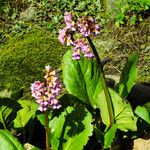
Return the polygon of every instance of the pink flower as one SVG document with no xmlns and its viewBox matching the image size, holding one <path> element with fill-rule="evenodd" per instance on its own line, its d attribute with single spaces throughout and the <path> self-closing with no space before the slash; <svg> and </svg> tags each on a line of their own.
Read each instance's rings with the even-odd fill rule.
<svg viewBox="0 0 150 150">
<path fill-rule="evenodd" d="M 64 17 L 65 23 L 71 22 L 73 17 L 72 13 L 70 12 L 65 12 Z"/>
<path fill-rule="evenodd" d="M 67 28 L 71 31 L 76 31 L 75 24 L 76 23 L 72 20 L 73 16 L 71 12 L 66 12 L 64 16 L 64 20 Z"/>
<path fill-rule="evenodd" d="M 59 31 L 59 36 L 58 38 L 62 44 L 65 44 L 65 42 L 67 46 L 73 46 L 74 48 L 73 47 L 72 59 L 77 60 L 81 59 L 80 58 L 80 54 L 83 53 L 84 57 L 90 58 L 94 57 L 94 55 L 91 50 L 88 44 L 84 38 L 89 36 L 92 35 L 96 35 L 100 33 L 100 26 L 97 24 L 96 23 L 95 19 L 94 19 L 90 17 L 83 17 L 75 21 L 71 12 L 66 12 L 64 16 L 64 19 L 66 26 L 65 28 Z M 76 37 L 81 37 L 81 34 L 83 38 L 75 40 Z M 76 34 L 77 34 L 77 36 L 73 36 Z"/>
<path fill-rule="evenodd" d="M 78 18 L 77 25 L 82 36 L 83 35 L 85 37 L 89 36 L 90 35 L 96 35 L 100 33 L 100 26 L 99 25 L 95 23 L 95 19 L 88 17 L 83 17 L 79 19 Z"/>
<path fill-rule="evenodd" d="M 67 46 L 69 46 L 73 44 L 72 36 L 68 33 L 68 28 L 67 27 L 59 31 L 59 34 L 58 38 L 59 40 L 62 44 L 63 46 L 66 41 Z"/>
<path fill-rule="evenodd" d="M 80 58 L 80 50 L 75 50 L 77 51 L 73 51 L 72 58 L 74 60 L 79 60 Z"/>
<path fill-rule="evenodd" d="M 67 28 L 65 28 L 59 31 L 59 34 L 58 38 L 62 45 L 65 43 L 67 35 Z"/>
<path fill-rule="evenodd" d="M 55 70 L 51 70 L 51 67 L 49 65 L 45 67 L 46 73 L 45 77 L 43 77 L 47 80 L 46 81 L 45 83 L 41 83 L 40 81 L 36 81 L 32 84 L 31 85 L 31 90 L 32 96 L 37 100 L 35 101 L 39 104 L 39 108 L 37 108 L 41 111 L 46 111 L 50 106 L 53 109 L 59 109 L 61 106 L 56 98 L 60 92 L 61 90 L 61 84 L 58 79 L 58 75 L 57 77 L 56 72 Z"/>
<path fill-rule="evenodd" d="M 80 56 L 80 52 L 81 52 L 85 55 L 83 56 L 89 58 L 94 57 L 94 55 L 91 51 L 89 46 L 85 39 L 81 38 L 83 39 L 79 39 L 75 41 L 74 42 L 75 47 L 73 49 L 73 56 L 72 54 L 73 58 L 73 59 L 77 60 L 81 58 L 78 56 Z"/>
</svg>

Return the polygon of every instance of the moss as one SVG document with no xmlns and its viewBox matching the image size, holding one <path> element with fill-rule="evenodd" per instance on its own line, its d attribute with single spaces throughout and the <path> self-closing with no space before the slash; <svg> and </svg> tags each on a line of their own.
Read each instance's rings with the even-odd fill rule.
<svg viewBox="0 0 150 150">
<path fill-rule="evenodd" d="M 59 42 L 56 38 L 52 38 L 49 33 L 38 28 L 32 27 L 29 31 L 19 36 L 17 35 L 13 37 L 10 37 L 9 41 L 5 45 L 1 50 L 0 55 L 0 89 L 2 90 L 5 88 L 12 90 L 16 90 L 23 87 L 25 91 L 25 93 L 29 91 L 30 85 L 30 83 L 32 83 L 36 80 L 43 80 L 43 75 L 42 70 L 44 69 L 45 65 L 50 65 L 55 69 L 57 69 L 60 65 L 62 56 L 65 50 L 65 49 Z"/>
</svg>

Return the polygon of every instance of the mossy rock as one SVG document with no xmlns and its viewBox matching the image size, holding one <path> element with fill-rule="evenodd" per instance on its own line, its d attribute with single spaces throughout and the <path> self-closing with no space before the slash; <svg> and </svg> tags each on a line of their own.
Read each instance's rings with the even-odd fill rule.
<svg viewBox="0 0 150 150">
<path fill-rule="evenodd" d="M 0 80 L 1 78 L 0 85 L 0 90 L 7 89 L 13 90 L 17 90 L 23 87 L 26 94 L 30 91 L 30 84 L 34 82 L 36 80 L 43 80 L 43 70 L 48 63 L 51 66 L 55 69 L 59 68 L 61 62 L 62 56 L 63 55 L 65 51 L 65 47 L 60 44 L 58 40 L 50 35 L 49 32 L 41 30 L 41 29 L 36 27 L 32 27 L 30 30 L 22 34 L 14 36 L 15 37 L 10 37 L 9 41 L 3 46 L 0 52 Z"/>
</svg>

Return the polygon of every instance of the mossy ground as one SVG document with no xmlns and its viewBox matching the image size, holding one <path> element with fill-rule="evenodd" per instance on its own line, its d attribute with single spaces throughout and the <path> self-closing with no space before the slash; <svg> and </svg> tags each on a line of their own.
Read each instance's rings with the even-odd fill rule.
<svg viewBox="0 0 150 150">
<path fill-rule="evenodd" d="M 61 45 L 57 39 L 56 38 L 52 38 L 49 32 L 44 31 L 40 28 L 34 27 L 30 27 L 29 30 L 18 35 L 18 34 L 14 36 L 10 36 L 10 38 L 6 44 L 1 48 L 0 53 L 0 88 L 1 90 L 8 89 L 13 90 L 17 90 L 21 88 L 24 88 L 24 95 L 29 94 L 30 88 L 30 84 L 34 82 L 36 80 L 44 80 L 43 75 L 44 75 L 43 71 L 46 65 L 52 66 L 54 70 L 55 69 L 59 68 L 61 62 L 62 56 L 63 55 L 65 51 L 65 47 Z"/>
</svg>

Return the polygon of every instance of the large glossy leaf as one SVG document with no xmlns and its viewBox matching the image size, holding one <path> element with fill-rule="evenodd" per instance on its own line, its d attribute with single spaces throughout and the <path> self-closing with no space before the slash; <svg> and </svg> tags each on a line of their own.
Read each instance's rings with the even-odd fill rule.
<svg viewBox="0 0 150 150">
<path fill-rule="evenodd" d="M 8 129 L 10 128 L 12 124 L 14 119 L 16 118 L 17 112 L 18 111 L 21 109 L 21 105 L 16 101 L 9 98 L 0 98 L 0 122 L 3 126 L 4 127 Z"/>
<path fill-rule="evenodd" d="M 116 88 L 118 93 L 119 93 L 122 98 L 126 97 L 129 93 L 135 82 L 135 81 L 137 74 L 137 68 L 138 58 L 138 54 L 136 53 L 132 53 L 134 54 L 130 55 L 122 71 L 119 83 L 117 86 L 117 88 Z"/>
<path fill-rule="evenodd" d="M 90 136 L 92 135 L 93 127 L 91 123 L 92 123 L 92 117 L 91 115 L 85 107 L 81 105 L 77 105 L 76 107 L 70 106 L 66 108 L 64 112 L 63 111 L 59 117 L 55 117 L 51 122 L 50 120 L 49 126 L 51 129 L 51 142 L 53 150 L 82 150 L 84 146 L 87 142 Z"/>
<path fill-rule="evenodd" d="M 145 121 L 150 124 L 150 114 L 148 110 L 144 107 L 139 106 L 135 109 L 135 113 L 141 118 Z"/>
<path fill-rule="evenodd" d="M 71 52 L 72 51 L 67 51 L 63 58 L 62 64 L 63 76 L 63 80 L 67 90 L 69 93 L 77 97 L 83 101 L 84 102 L 90 105 L 94 108 L 97 108 L 99 104 L 99 95 L 102 89 L 101 81 L 100 78 L 100 74 L 97 63 L 96 63 L 95 59 L 89 59 L 82 57 L 81 58 L 81 59 L 77 61 L 72 59 Z"/>
<path fill-rule="evenodd" d="M 25 126 L 31 118 L 34 119 L 36 111 L 37 111 L 38 107 L 37 103 L 34 102 L 30 100 L 19 100 L 18 103 L 22 106 L 22 110 L 21 108 L 17 113 L 17 116 L 14 121 L 14 127 L 16 128 L 20 128 L 25 127 Z"/>
<path fill-rule="evenodd" d="M 109 90 L 112 100 L 114 111 L 115 121 L 117 125 L 117 129 L 118 128 L 121 130 L 126 131 L 130 130 L 135 131 L 137 129 L 136 126 L 136 119 L 134 115 L 131 107 L 130 104 L 122 100 L 123 99 L 119 96 L 120 95 L 111 89 L 109 89 Z M 101 92 L 100 104 L 100 108 L 102 120 L 105 125 L 108 126 L 110 125 L 109 119 L 108 115 L 109 115 L 106 105 L 107 105 L 105 98 L 104 91 Z"/>
<path fill-rule="evenodd" d="M 24 150 L 26 149 L 22 147 L 22 146 L 16 138 L 11 135 L 12 134 L 5 130 L 0 130 L 0 150 Z"/>
</svg>

